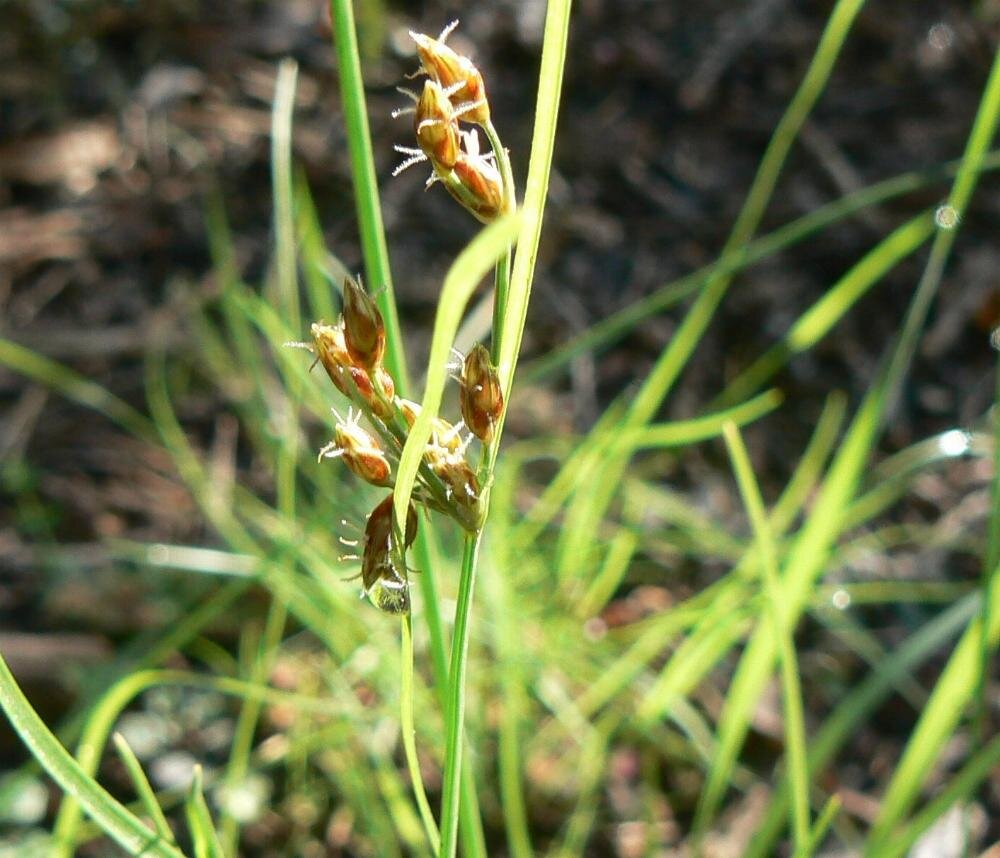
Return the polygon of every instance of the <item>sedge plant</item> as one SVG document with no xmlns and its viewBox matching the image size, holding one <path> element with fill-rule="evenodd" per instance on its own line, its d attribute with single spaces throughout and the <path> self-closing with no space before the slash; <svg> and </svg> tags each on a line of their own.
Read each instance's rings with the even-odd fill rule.
<svg viewBox="0 0 1000 858">
<path fill-rule="evenodd" d="M 0 363 L 95 412 L 171 459 L 221 546 L 115 544 L 113 558 L 197 583 L 181 620 L 123 653 L 85 694 L 77 712 L 54 731 L 44 724 L 0 661 L 0 703 L 34 760 L 0 785 L 0 804 L 41 766 L 66 793 L 55 823 L 55 855 L 65 855 L 103 833 L 133 855 L 236 855 L 242 820 L 227 798 L 253 773 L 283 767 L 292 788 L 349 808 L 358 853 L 485 856 L 502 825 L 511 856 L 575 856 L 609 847 L 605 787 L 620 748 L 636 749 L 633 820 L 641 823 L 647 855 L 671 850 L 663 807 L 676 804 L 693 820 L 689 846 L 708 848 L 724 814 L 742 810 L 761 783 L 771 791 L 742 855 L 817 854 L 825 841 L 855 854 L 901 855 L 954 806 L 967 806 L 995 770 L 1000 748 L 988 734 L 990 666 L 998 642 L 998 487 L 994 481 L 986 547 L 973 535 L 883 520 L 924 479 L 962 457 L 996 465 L 996 418 L 921 440 L 868 469 L 979 175 L 1000 165 L 991 145 L 1000 108 L 1000 72 L 991 73 L 961 160 L 866 187 L 759 238 L 754 237 L 800 130 L 831 76 L 863 3 L 838 0 L 800 88 L 767 149 L 745 206 L 719 259 L 591 328 L 521 376 L 538 379 L 694 294 L 688 315 L 632 401 L 613 402 L 584 439 L 530 438 L 499 449 L 514 382 L 542 219 L 566 46 L 569 3 L 549 2 L 530 162 L 520 201 L 479 68 L 441 36 L 413 35 L 422 75 L 400 117 L 413 125 L 403 155 L 456 200 L 455 218 L 472 217 L 486 226 L 444 277 L 422 397 L 411 388 L 380 209 L 351 2 L 331 0 L 334 35 L 364 261 L 364 277 L 346 273 L 324 246 L 320 215 L 290 154 L 295 65 L 281 66 L 271 122 L 276 251 L 268 289 L 257 291 L 241 281 L 221 204 L 210 200 L 207 221 L 221 298 L 183 306 L 196 331 L 197 356 L 185 361 L 152 342 L 147 361 L 148 415 L 71 369 L 0 339 Z M 903 222 L 842 271 L 774 344 L 708 396 L 705 412 L 685 421 L 653 421 L 742 271 L 874 204 L 953 179 L 944 212 L 918 203 Z M 833 390 L 776 500 L 758 483 L 740 429 L 767 420 L 788 398 L 765 385 L 796 356 L 814 350 L 904 259 L 918 258 L 929 242 L 932 255 L 883 367 L 849 425 L 847 396 Z M 198 770 L 182 792 L 155 791 L 126 739 L 114 733 L 120 713 L 154 689 L 197 689 L 240 701 L 235 735 L 224 768 Z M 869 829 L 842 808 L 828 771 L 892 694 L 922 710 Z M 273 501 L 217 474 L 183 428 L 179 392 L 201 376 L 224 395 L 276 487 Z M 705 442 L 728 450 L 750 527 L 732 528 L 663 480 L 662 464 Z M 910 545 L 981 555 L 982 581 L 852 580 L 845 572 L 856 554 Z M 856 660 L 859 677 L 826 687 L 803 667 L 813 655 L 795 639 L 805 616 Z M 620 596 L 640 574 L 671 574 L 687 561 L 718 572 L 704 587 L 659 605 Z M 773 771 L 742 753 L 758 703 L 772 677 L 780 683 L 782 716 Z M 335 669 L 309 673 L 311 686 L 276 689 L 270 673 L 296 646 L 285 621 L 310 633 Z M 457 360 L 452 349 L 469 300 L 493 270 L 493 335 Z M 209 626 L 233 611 L 251 587 L 271 595 L 265 616 L 240 628 L 237 659 L 210 643 Z M 901 607 L 921 620 L 890 648 L 855 607 Z M 112 741 L 135 798 L 114 797 L 97 782 L 102 753 Z M 295 714 L 279 742 L 253 742 L 269 706 Z M 968 728 L 985 737 L 950 771 L 936 765 Z M 331 403 L 338 409 L 318 458 L 300 436 L 329 419 Z M 354 553 L 366 604 L 359 604 L 336 552 Z M 331 521 L 361 521 L 346 547 L 331 546 Z M 308 331 L 319 372 L 298 352 L 279 347 Z M 442 773 L 439 808 L 422 775 L 438 764 Z M 178 649 L 204 669 L 163 669 Z M 458 408 L 442 413 L 449 376 L 456 375 Z M 555 471 L 533 497 L 538 461 Z M 493 765 L 499 804 L 482 788 Z M 614 627 L 609 619 L 624 606 L 634 614 Z"/>
</svg>

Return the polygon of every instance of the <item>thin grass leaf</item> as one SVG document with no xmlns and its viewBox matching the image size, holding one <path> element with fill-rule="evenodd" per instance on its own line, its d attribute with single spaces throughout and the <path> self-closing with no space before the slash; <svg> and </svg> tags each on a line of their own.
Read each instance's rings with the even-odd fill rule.
<svg viewBox="0 0 1000 858">
<path fill-rule="evenodd" d="M 925 212 L 898 228 L 855 264 L 811 307 L 798 318 L 779 343 L 772 347 L 732 380 L 717 400 L 721 404 L 737 402 L 753 394 L 768 381 L 795 355 L 807 351 L 820 341 L 848 311 L 890 271 L 903 260 L 921 247 L 934 231 L 933 212 Z"/>
<path fill-rule="evenodd" d="M 627 430 L 620 433 L 617 443 L 624 449 L 635 451 L 688 445 L 719 436 L 728 421 L 738 425 L 745 425 L 761 418 L 779 406 L 785 397 L 779 390 L 770 390 L 740 404 L 702 417 Z"/>
<path fill-rule="evenodd" d="M 331 255 L 325 243 L 321 222 L 304 171 L 300 170 L 296 173 L 294 185 L 294 203 L 297 241 L 303 277 L 305 281 L 309 315 L 311 319 L 332 322 L 336 317 L 337 310 L 332 297 L 334 293 L 333 283 L 341 283 L 349 273 L 343 265 Z"/>
<path fill-rule="evenodd" d="M 58 393 L 67 399 L 102 414 L 136 437 L 143 440 L 154 440 L 158 437 L 155 427 L 146 417 L 102 386 L 86 378 L 68 367 L 9 340 L 0 338 L 0 364 Z"/>
<path fill-rule="evenodd" d="M 448 373 L 449 355 L 465 309 L 472 295 L 484 277 L 517 235 L 520 227 L 519 215 L 500 218 L 483 229 L 458 256 L 446 275 L 438 303 L 431 343 L 427 375 L 420 413 L 411 428 L 400 458 L 394 489 L 394 513 L 396 522 L 404 525 L 416 475 L 431 434 L 431 423 L 438 413 Z"/>
<path fill-rule="evenodd" d="M 980 639 L 967 643 L 968 633 L 956 649 L 943 673 L 891 779 L 882 802 L 879 815 L 871 833 L 870 848 L 879 847 L 912 804 L 933 762 L 938 756 L 960 717 L 962 704 L 968 700 L 967 689 L 955 686 L 963 679 L 978 687 L 983 647 L 995 647 L 1000 628 L 1000 619 L 994 599 L 1000 598 L 1000 584 L 995 572 L 991 571 L 988 591 L 984 595 L 984 614 L 976 626 Z M 976 184 L 979 166 L 994 137 L 1000 113 L 1000 50 L 995 54 L 993 64 L 967 144 L 962 163 L 948 202 L 954 221 L 949 228 L 938 230 L 928 263 L 918 288 L 918 295 L 925 291 L 932 291 L 940 280 L 960 222 Z M 966 650 L 970 645 L 976 648 L 975 665 L 970 667 Z M 900 379 L 895 379 L 892 396 L 897 394 Z"/>
<path fill-rule="evenodd" d="M 906 853 L 919 837 L 959 801 L 967 800 L 983 782 L 995 774 L 1000 763 L 1000 736 L 995 736 L 991 741 L 977 751 L 965 765 L 929 803 L 900 831 L 896 833 L 883 854 L 888 858 L 895 858 Z"/>
<path fill-rule="evenodd" d="M 835 539 L 844 527 L 844 511 L 853 496 L 878 431 L 909 366 L 954 237 L 954 228 L 937 232 L 926 267 L 911 301 L 899 336 L 876 383 L 871 387 L 834 461 L 814 509 L 785 562 L 787 607 L 795 621 L 824 567 Z M 775 642 L 768 629 L 758 629 L 744 653 L 730 689 L 720 728 L 719 756 L 703 792 L 696 817 L 696 827 L 704 832 L 716 811 L 748 727 L 751 710 L 766 683 L 775 655 Z M 1000 59 L 997 60 L 965 153 L 969 168 L 960 168 L 951 199 L 960 217 L 971 193 L 977 173 L 975 166 L 990 143 L 1000 102 Z M 892 803 L 883 803 L 880 820 L 900 815 L 919 787 L 918 776 L 936 755 L 938 748 L 933 741 L 918 748 L 912 738 L 908 747 L 911 754 L 910 771 L 898 767 L 890 785 Z M 892 823 L 877 823 L 874 835 L 884 836 Z M 950 717 L 937 718 L 932 734 L 949 722 Z M 952 707 L 953 699 L 941 703 L 945 709 Z"/>
<path fill-rule="evenodd" d="M 131 854 L 141 854 L 155 858 L 183 858 L 182 853 L 154 833 L 141 821 L 117 801 L 83 770 L 46 726 L 27 700 L 2 657 L 0 657 L 0 704 L 15 731 L 41 766 L 66 793 L 74 798 L 110 838 Z"/>
<path fill-rule="evenodd" d="M 792 799 L 792 823 L 796 856 L 810 855 L 809 783 L 806 761 L 806 738 L 798 666 L 791 631 L 783 606 L 784 599 L 778 573 L 777 553 L 768 518 L 744 443 L 734 423 L 728 422 L 722 430 L 743 501 L 748 512 L 761 560 L 766 587 L 765 600 L 780 653 L 785 740 Z"/>
<path fill-rule="evenodd" d="M 225 858 L 225 854 L 216 833 L 209 809 L 203 793 L 203 775 L 201 765 L 195 765 L 191 784 L 185 804 L 185 813 L 193 845 L 196 858 Z"/>
<path fill-rule="evenodd" d="M 144 772 L 138 759 L 123 736 L 116 732 L 112 737 L 119 756 L 130 778 L 138 796 L 142 804 L 153 823 L 156 832 L 165 843 L 175 844 L 173 833 L 153 790 Z"/>
<path fill-rule="evenodd" d="M 979 594 L 970 594 L 924 625 L 887 656 L 866 679 L 849 692 L 809 740 L 809 773 L 815 778 L 830 762 L 839 749 L 853 736 L 858 727 L 892 692 L 901 679 L 937 654 L 974 616 L 979 608 Z M 750 847 L 747 858 L 765 858 L 774 854 L 774 844 L 782 829 L 788 814 L 788 780 L 784 777 Z"/>
<path fill-rule="evenodd" d="M 960 159 L 922 171 L 907 172 L 867 187 L 820 207 L 747 245 L 741 253 L 722 258 L 691 273 L 661 286 L 652 294 L 620 310 L 543 356 L 535 359 L 523 366 L 518 381 L 529 385 L 545 379 L 585 352 L 602 350 L 626 334 L 643 321 L 674 306 L 716 276 L 737 273 L 834 225 L 869 207 L 912 192 L 932 183 L 942 181 L 957 171 Z M 985 172 L 1000 169 L 1000 152 L 990 152 L 983 159 L 979 170 Z"/>
<path fill-rule="evenodd" d="M 775 130 L 762 158 L 752 185 L 722 252 L 723 257 L 741 254 L 757 228 L 773 192 L 787 156 L 803 124 L 825 88 L 853 21 L 864 0 L 837 0 L 806 74 Z M 641 387 L 631 399 L 624 425 L 630 429 L 640 427 L 651 420 L 678 378 L 707 328 L 732 281 L 732 274 L 717 274 L 707 282 Z M 568 507 L 558 549 L 557 568 L 560 581 L 568 576 L 576 556 L 589 554 L 609 501 L 607 496 L 595 498 L 590 492 L 580 492 Z M 616 485 L 629 460 L 629 452 L 613 445 L 598 460 L 593 473 L 587 475 L 586 485 Z"/>
<path fill-rule="evenodd" d="M 822 843 L 830 826 L 833 822 L 842 805 L 840 797 L 832 794 L 827 801 L 818 816 L 809 837 L 803 854 L 810 856 L 814 855 Z"/>
</svg>

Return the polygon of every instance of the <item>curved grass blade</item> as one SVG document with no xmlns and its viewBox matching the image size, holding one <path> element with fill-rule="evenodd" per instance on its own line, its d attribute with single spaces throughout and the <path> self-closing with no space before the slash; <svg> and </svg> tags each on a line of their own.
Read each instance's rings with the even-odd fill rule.
<svg viewBox="0 0 1000 858">
<path fill-rule="evenodd" d="M 142 854 L 151 858 L 183 858 L 183 854 L 152 831 L 89 776 L 49 730 L 25 697 L 4 660 L 0 656 L 0 706 L 6 714 L 13 728 L 38 762 L 61 788 L 74 797 L 105 833 L 131 854 Z"/>
<path fill-rule="evenodd" d="M 174 836 L 161 807 L 137 757 L 121 734 L 116 732 L 112 737 L 120 759 L 129 775 L 140 801 L 153 822 L 155 829 L 164 842 L 175 844 Z"/>
<path fill-rule="evenodd" d="M 394 514 L 397 525 L 404 524 L 417 472 L 431 434 L 431 423 L 438 413 L 448 373 L 449 355 L 465 309 L 476 288 L 517 235 L 521 223 L 519 214 L 501 218 L 484 228 L 458 256 L 446 275 L 438 303 L 430 350 L 427 375 L 420 413 L 411 428 L 400 458 L 394 490 Z"/>
</svg>

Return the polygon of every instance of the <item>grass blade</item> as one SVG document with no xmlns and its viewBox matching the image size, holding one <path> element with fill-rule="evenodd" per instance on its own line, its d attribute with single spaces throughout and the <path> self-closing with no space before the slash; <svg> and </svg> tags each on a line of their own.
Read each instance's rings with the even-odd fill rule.
<svg viewBox="0 0 1000 858">
<path fill-rule="evenodd" d="M 780 655 L 785 738 L 792 802 L 792 822 L 796 857 L 810 854 L 809 783 L 806 761 L 806 739 L 797 661 L 792 634 L 783 607 L 784 599 L 778 573 L 777 553 L 769 521 L 746 448 L 735 424 L 729 421 L 724 427 L 723 434 L 744 503 L 748 512 L 761 561 L 766 588 L 765 597 Z"/>
<path fill-rule="evenodd" d="M 104 832 L 128 852 L 158 858 L 183 858 L 182 853 L 153 832 L 90 777 L 51 733 L 25 697 L 4 660 L 0 656 L 0 704 L 15 731 L 41 766 L 67 794 L 73 796 Z"/>
<path fill-rule="evenodd" d="M 801 127 L 825 88 L 854 19 L 863 4 L 863 0 L 837 0 L 814 56 L 799 88 L 777 126 L 762 158 L 750 190 L 723 250 L 722 257 L 742 256 L 745 246 L 757 228 L 773 192 L 784 163 Z M 701 338 L 732 281 L 732 274 L 717 274 L 707 282 L 631 403 L 625 421 L 626 428 L 636 428 L 650 421 L 675 383 Z M 563 580 L 580 555 L 587 557 L 610 499 L 607 495 L 597 503 L 589 492 L 577 495 L 567 512 L 557 560 L 558 573 Z M 627 464 L 629 452 L 613 445 L 598 458 L 595 470 L 584 485 L 616 485 Z"/>
<path fill-rule="evenodd" d="M 375 296 L 383 317 L 387 335 L 386 366 L 395 379 L 399 395 L 405 396 L 409 383 L 384 229 L 370 134 L 353 10 L 351 0 L 331 0 L 330 7 L 333 26 L 333 40 L 337 58 L 342 102 L 355 191 L 355 199 L 368 287 Z"/>
<path fill-rule="evenodd" d="M 514 215 L 499 219 L 482 230 L 458 256 L 446 275 L 439 300 L 434 325 L 424 394 L 419 415 L 410 429 L 406 443 L 402 451 L 395 484 L 394 497 L 395 520 L 405 526 L 406 514 L 418 469 L 431 434 L 431 422 L 438 414 L 448 373 L 449 356 L 464 310 L 476 288 L 516 236 L 520 225 L 520 216 Z"/>
<path fill-rule="evenodd" d="M 201 765 L 195 765 L 192 782 L 185 805 L 185 812 L 191 837 L 193 842 L 196 858 L 224 858 L 225 854 L 216 833 L 209 809 L 203 793 L 203 774 Z"/>
<path fill-rule="evenodd" d="M 155 794 L 144 772 L 138 759 L 122 735 L 116 732 L 113 736 L 113 740 L 120 758 L 128 773 L 138 796 L 143 806 L 153 822 L 155 830 L 164 842 L 174 844 L 174 838 L 173 833 L 160 806 Z"/>
</svg>

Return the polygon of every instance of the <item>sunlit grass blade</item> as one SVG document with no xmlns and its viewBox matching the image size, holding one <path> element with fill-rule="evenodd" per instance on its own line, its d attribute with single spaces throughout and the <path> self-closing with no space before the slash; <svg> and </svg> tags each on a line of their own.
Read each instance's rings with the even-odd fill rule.
<svg viewBox="0 0 1000 858">
<path fill-rule="evenodd" d="M 958 802 L 965 800 L 985 781 L 995 774 L 1000 763 L 1000 736 L 995 736 L 989 743 L 978 749 L 969 761 L 947 784 L 903 829 L 895 834 L 883 853 L 888 858 L 895 858 L 906 853 L 920 836 Z"/>
<path fill-rule="evenodd" d="M 182 853 L 163 840 L 116 800 L 84 771 L 46 726 L 25 697 L 4 660 L 0 656 L 0 704 L 16 733 L 29 749 L 36 760 L 62 789 L 77 800 L 90 817 L 96 821 L 106 834 L 131 854 L 141 854 L 155 858 L 183 858 Z"/>
<path fill-rule="evenodd" d="M 438 414 L 448 374 L 449 355 L 466 306 L 475 290 L 499 257 L 518 234 L 520 223 L 519 216 L 506 216 L 485 227 L 458 256 L 446 275 L 439 299 L 432 337 L 425 388 L 420 413 L 411 427 L 401 455 L 395 483 L 394 506 L 397 524 L 404 523 L 417 472 L 431 434 L 431 422 Z"/>
<path fill-rule="evenodd" d="M 622 448 L 635 451 L 688 445 L 719 436 L 727 422 L 740 426 L 756 421 L 778 407 L 783 401 L 783 394 L 777 390 L 770 390 L 741 404 L 693 419 L 673 422 L 622 431 L 616 441 Z"/>
<path fill-rule="evenodd" d="M 881 805 L 881 811 L 871 833 L 866 855 L 877 856 L 894 838 L 894 828 L 915 800 L 933 764 L 954 732 L 966 708 L 974 697 L 981 667 L 981 653 L 984 643 L 992 651 L 1000 642 L 1000 576 L 995 575 L 989 592 L 991 625 L 984 626 L 981 614 L 970 624 L 952 653 L 908 742 L 902 758 L 895 768 Z"/>
<path fill-rule="evenodd" d="M 201 765 L 195 765 L 192 779 L 185 805 L 185 813 L 193 845 L 196 858 L 225 858 L 225 854 L 217 835 L 208 806 L 203 793 L 203 774 Z"/>
<path fill-rule="evenodd" d="M 114 733 L 113 740 L 118 754 L 130 778 L 142 805 L 152 821 L 156 832 L 164 842 L 174 844 L 174 836 L 161 807 L 136 755 L 120 733 Z"/>
<path fill-rule="evenodd" d="M 904 319 L 902 330 L 876 382 L 867 394 L 835 458 L 818 499 L 786 561 L 785 589 L 790 617 L 796 620 L 844 524 L 845 509 L 852 498 L 885 414 L 908 369 L 954 238 L 955 226 L 937 233 L 924 271 Z M 770 673 L 775 655 L 775 641 L 766 628 L 758 628 L 744 653 L 730 689 L 720 729 L 718 757 L 701 797 L 695 825 L 704 832 L 716 812 L 748 726 L 750 713 Z M 960 218 L 971 194 L 978 171 L 974 168 L 990 142 L 1000 102 L 1000 63 L 995 64 L 963 161 L 972 166 L 960 168 L 951 201 Z M 938 750 L 934 742 L 917 745 L 912 738 L 909 747 L 912 760 L 909 772 L 902 765 L 896 770 L 879 819 L 892 821 L 877 823 L 875 833 L 883 837 L 919 787 L 917 773 L 924 770 Z M 939 715 L 931 731 L 936 734 L 951 718 Z M 929 708 L 920 721 L 928 721 Z M 947 708 L 955 701 L 950 700 L 941 705 Z"/>
<path fill-rule="evenodd" d="M 632 646 L 582 695 L 577 704 L 582 711 L 589 714 L 602 706 L 620 692 L 643 666 L 663 649 L 665 640 L 681 629 L 691 626 L 717 634 L 716 617 L 725 617 L 745 601 L 744 590 L 727 577 L 677 608 L 650 622 Z M 831 397 L 818 422 L 813 435 L 787 486 L 772 511 L 771 528 L 776 535 L 783 534 L 798 514 L 819 478 L 824 463 L 834 442 L 843 416 L 844 402 L 842 397 Z M 686 648 L 695 644 L 689 638 L 674 655 L 639 707 L 639 718 L 649 720 L 660 716 L 674 681 L 672 674 L 679 663 L 687 670 L 692 662 L 686 656 Z M 715 665 L 704 660 L 699 668 L 706 671 Z M 751 564 L 753 557 L 746 557 L 741 563 Z M 741 574 L 742 564 L 733 572 Z"/>
<path fill-rule="evenodd" d="M 66 366 L 9 340 L 0 338 L 0 364 L 60 394 L 68 400 L 101 413 L 136 437 L 145 440 L 157 439 L 156 428 L 146 417 L 102 386 L 88 379 Z"/>
<path fill-rule="evenodd" d="M 895 266 L 923 245 L 934 229 L 933 213 L 927 212 L 904 224 L 884 239 L 872 250 L 856 263 L 811 307 L 798 318 L 779 343 L 768 350 L 730 382 L 717 400 L 722 404 L 740 401 L 758 390 L 793 356 L 808 350 L 823 338 L 846 313 Z"/>
<path fill-rule="evenodd" d="M 869 207 L 912 192 L 932 183 L 940 182 L 956 172 L 960 161 L 956 160 L 929 170 L 905 173 L 877 183 L 820 207 L 751 242 L 739 253 L 724 257 L 689 274 L 663 285 L 650 295 L 616 312 L 550 352 L 525 364 L 518 377 L 519 382 L 531 384 L 540 381 L 565 366 L 574 358 L 587 351 L 599 351 L 623 336 L 643 321 L 665 311 L 696 291 L 714 276 L 736 273 L 813 236 L 817 233 Z M 989 152 L 979 166 L 982 172 L 1000 169 L 1000 152 Z"/>
<path fill-rule="evenodd" d="M 836 753 L 854 734 L 858 727 L 888 696 L 903 677 L 931 659 L 952 639 L 978 610 L 978 596 L 973 594 L 953 605 L 922 627 L 899 646 L 842 700 L 822 725 L 810 738 L 808 759 L 810 776 L 815 777 L 828 765 Z M 789 785 L 786 776 L 781 782 L 754 839 L 747 858 L 766 858 L 774 854 L 774 844 L 788 817 Z"/>
<path fill-rule="evenodd" d="M 838 0 L 828 20 L 816 51 L 801 83 L 775 130 L 762 158 L 750 190 L 723 249 L 722 257 L 741 252 L 756 230 L 772 195 L 785 161 L 803 124 L 825 88 L 854 19 L 863 4 L 863 0 Z M 732 274 L 718 274 L 708 280 L 637 393 L 631 398 L 625 422 L 627 428 L 638 428 L 652 419 L 677 380 L 704 334 L 732 281 Z M 557 565 L 561 575 L 565 575 L 575 556 L 588 555 L 610 499 L 607 495 L 596 499 L 588 492 L 580 492 L 568 508 L 560 541 Z M 588 476 L 590 485 L 615 485 L 629 460 L 629 451 L 613 446 L 600 459 L 594 472 Z"/>
<path fill-rule="evenodd" d="M 765 609 L 769 612 L 780 656 L 786 756 L 792 797 L 792 823 L 796 856 L 806 856 L 810 853 L 809 782 L 806 764 L 806 738 L 798 666 L 792 634 L 783 606 L 784 599 L 778 573 L 778 558 L 768 518 L 744 443 L 734 423 L 730 422 L 723 427 L 723 433 L 744 504 L 748 512 L 761 561 L 766 591 L 764 595 Z"/>
</svg>

